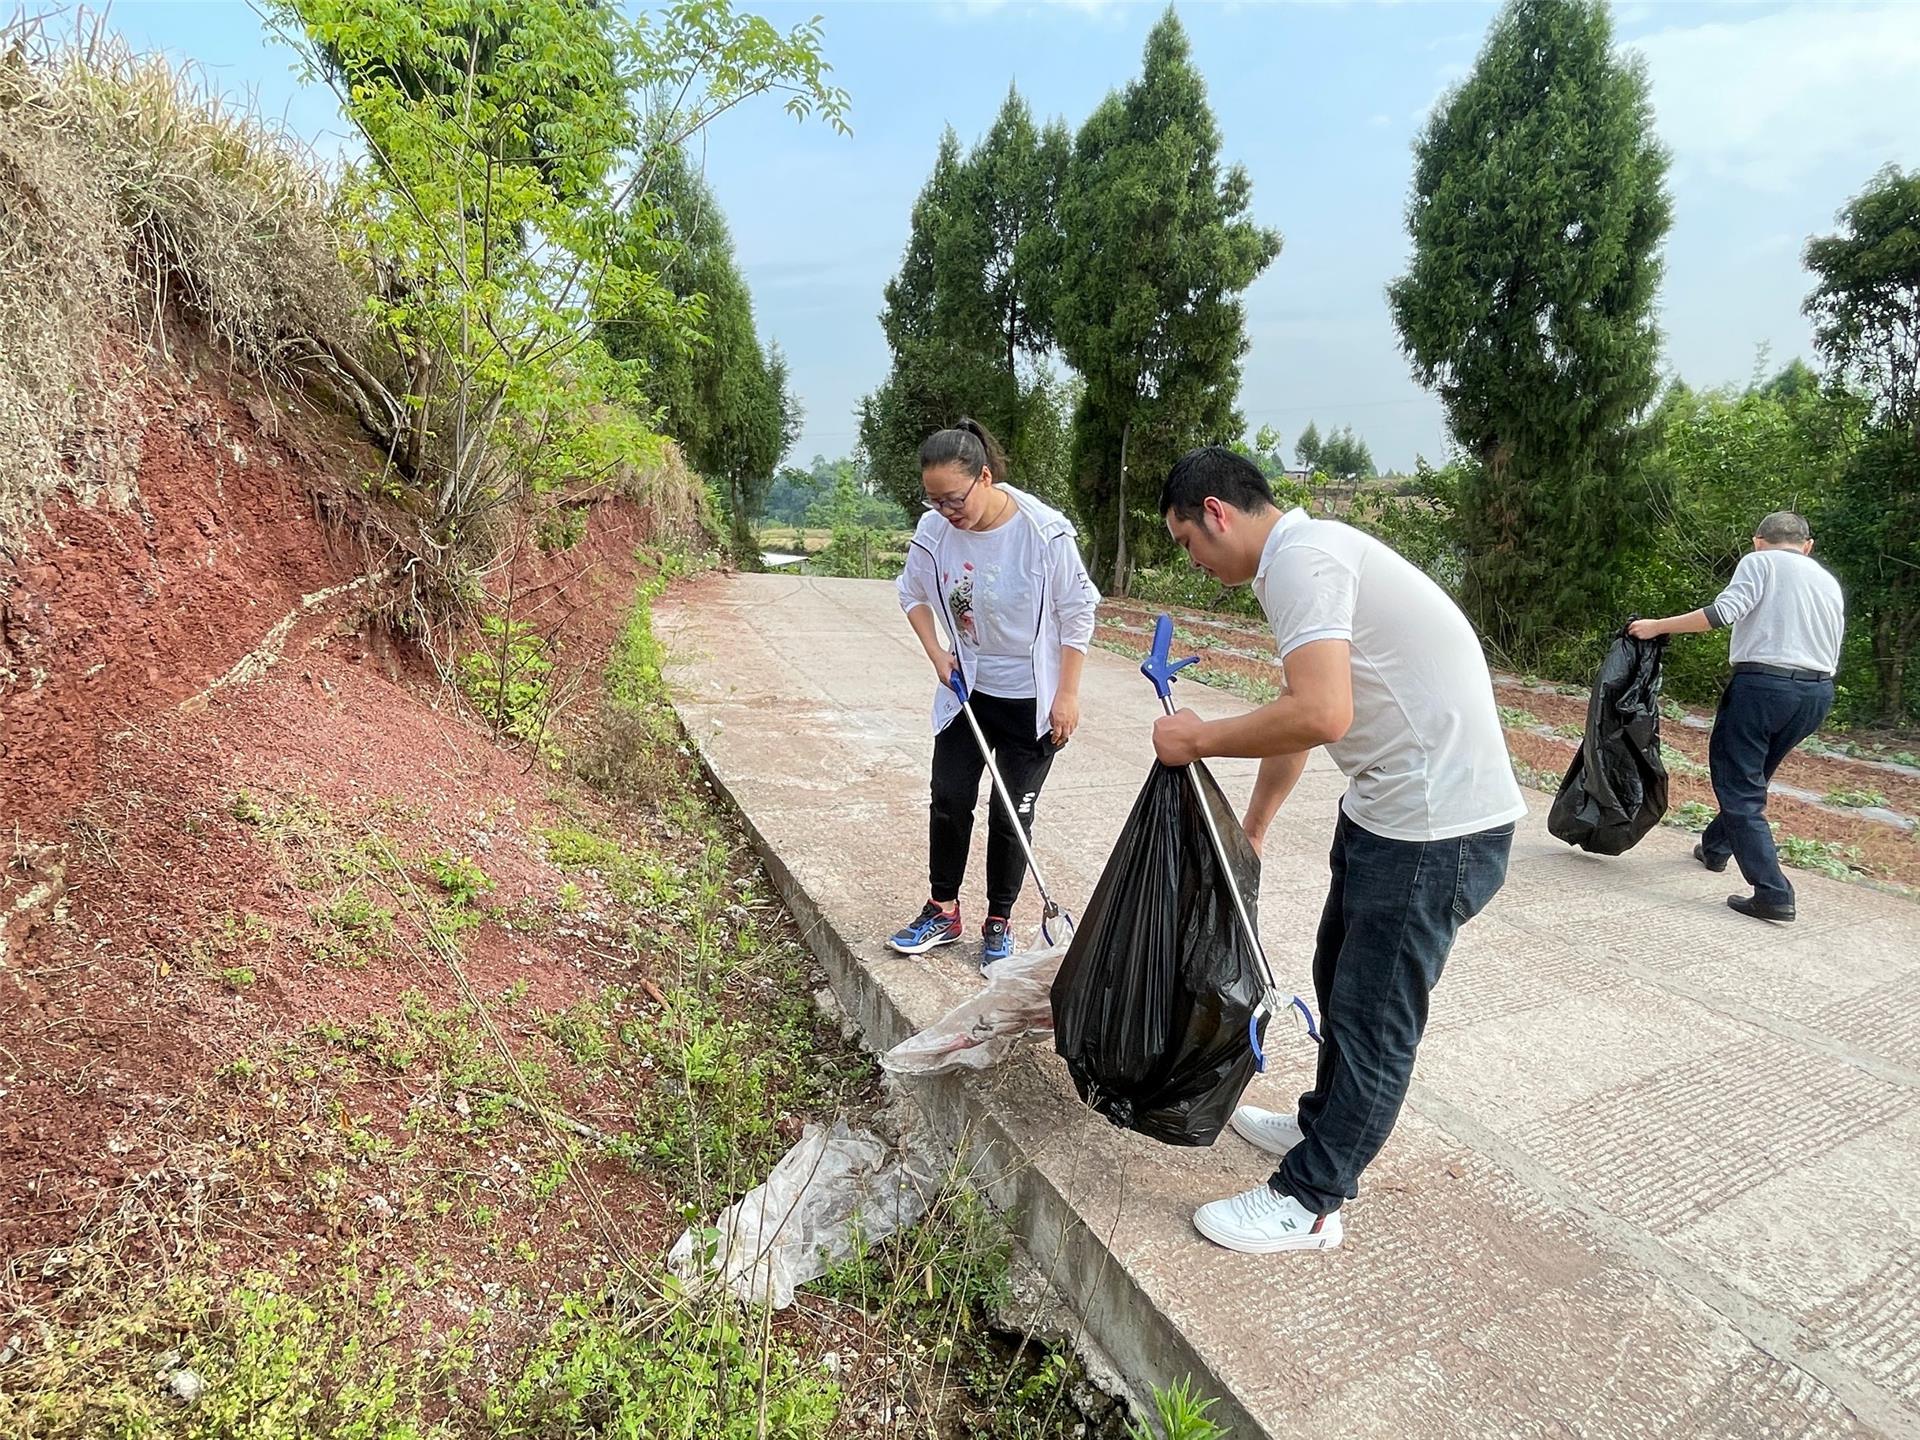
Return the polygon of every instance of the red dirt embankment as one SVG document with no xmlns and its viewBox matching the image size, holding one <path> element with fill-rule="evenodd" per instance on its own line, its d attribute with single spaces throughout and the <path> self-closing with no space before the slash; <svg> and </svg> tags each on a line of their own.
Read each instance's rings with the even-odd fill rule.
<svg viewBox="0 0 1920 1440">
<path fill-rule="evenodd" d="M 174 705 L 222 675 L 306 595 L 341 583 L 360 571 L 360 555 L 341 529 L 329 521 L 343 488 L 312 441 L 265 395 L 241 396 L 176 380 L 155 382 L 143 397 L 139 497 L 128 510 L 67 500 L 53 506 L 22 556 L 0 559 L 0 661 L 12 675 L 0 707 L 0 778 L 9 828 L 35 831 L 85 801 L 98 781 L 102 740 Z"/>
<path fill-rule="evenodd" d="M 493 739 L 416 653 L 393 645 L 372 617 L 393 560 L 373 549 L 359 482 L 380 460 L 354 438 L 292 409 L 285 395 L 178 373 L 153 376 L 142 398 L 138 500 L 128 509 L 59 502 L 18 555 L 0 554 L 0 808 L 9 848 L 0 883 L 0 1261 L 58 1253 L 131 1199 L 192 1194 L 237 1225 L 227 1239 L 244 1255 L 250 1233 L 287 1240 L 261 1212 L 239 1225 L 235 1209 L 297 1195 L 300 1176 L 279 1171 L 299 1145 L 242 1155 L 241 1135 L 313 1130 L 301 1096 L 208 1089 L 231 1062 L 392 1012 L 399 992 L 415 986 L 442 1009 L 461 993 L 405 910 L 415 886 L 444 903 L 423 867 L 440 855 L 472 859 L 487 883 L 461 936 L 462 967 L 475 994 L 520 996 L 501 1029 L 539 1049 L 538 1018 L 618 985 L 649 993 L 652 946 L 596 914 L 597 878 L 550 862 L 539 832 L 559 823 L 629 832 L 631 820 L 552 786 L 551 777 Z M 616 498 L 592 505 L 581 542 L 553 556 L 527 544 L 510 569 L 516 617 L 556 639 L 557 680 L 588 693 L 632 599 L 655 519 L 644 507 Z M 369 1090 L 368 1126 L 398 1138 L 408 1117 Z M 618 1128 L 587 1093 L 561 1088 L 580 1116 Z M 600 1176 L 614 1197 L 651 1183 L 626 1169 Z M 553 924 L 554 895 L 577 890 L 578 922 Z M 376 885 L 355 871 L 391 853 L 401 864 Z M 61 1273 L 32 1262 L 29 1289 L 57 1288 Z M 371 922 L 340 907 L 378 901 Z M 290 1206 L 296 1226 L 315 1224 L 311 1207 Z"/>
</svg>

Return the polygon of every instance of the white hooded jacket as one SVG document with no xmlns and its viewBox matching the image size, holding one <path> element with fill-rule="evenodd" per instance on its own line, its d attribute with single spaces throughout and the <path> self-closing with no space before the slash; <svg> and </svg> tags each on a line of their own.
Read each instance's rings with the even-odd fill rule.
<svg viewBox="0 0 1920 1440">
<path fill-rule="evenodd" d="M 1050 713 L 1059 686 L 1060 652 L 1064 645 L 1085 652 L 1092 638 L 1099 595 L 1088 576 L 1078 548 L 1073 523 L 1057 510 L 1008 484 L 997 487 L 1014 500 L 1021 514 L 1008 524 L 1032 524 L 1040 536 L 1043 567 L 1033 624 L 1034 638 L 1035 737 L 1050 729 Z M 940 575 L 958 566 L 952 547 L 958 531 L 940 514 L 930 511 L 923 515 L 908 547 L 906 564 L 896 586 L 903 614 L 923 605 L 932 610 L 951 649 L 955 627 L 940 592 Z M 960 702 L 951 689 L 936 685 L 932 716 L 935 733 L 944 730 L 960 713 Z M 975 684 L 975 656 L 970 646 L 960 646 L 955 650 L 970 694 Z"/>
</svg>

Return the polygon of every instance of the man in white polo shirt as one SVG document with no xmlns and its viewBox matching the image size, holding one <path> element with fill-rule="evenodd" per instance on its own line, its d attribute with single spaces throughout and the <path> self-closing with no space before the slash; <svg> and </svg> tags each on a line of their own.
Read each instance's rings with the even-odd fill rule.
<svg viewBox="0 0 1920 1440">
<path fill-rule="evenodd" d="M 1791 511 L 1769 513 L 1756 527 L 1751 551 L 1741 559 L 1728 586 L 1712 604 L 1680 616 L 1632 621 L 1628 631 L 1639 639 L 1732 626 L 1730 680 L 1722 695 L 1709 744 L 1710 776 L 1720 810 L 1694 848 L 1695 859 L 1717 874 L 1734 858 L 1754 894 L 1728 896 L 1728 906 L 1745 915 L 1780 923 L 1796 919 L 1795 892 L 1783 873 L 1765 811 L 1770 779 L 1786 755 L 1821 726 L 1831 708 L 1844 627 L 1844 601 L 1838 581 L 1811 556 L 1813 542 L 1807 520 Z"/>
<path fill-rule="evenodd" d="M 1466 617 L 1432 580 L 1384 544 L 1344 524 L 1278 510 L 1258 468 L 1230 450 L 1212 446 L 1183 455 L 1164 482 L 1160 506 L 1170 532 L 1194 563 L 1225 585 L 1251 582 L 1273 631 L 1285 678 L 1282 697 L 1243 716 L 1209 722 L 1184 709 L 1155 723 L 1155 752 L 1169 766 L 1215 755 L 1262 760 L 1243 826 L 1256 849 L 1315 746 L 1323 746 L 1349 779 L 1330 854 L 1331 884 L 1316 936 L 1313 976 L 1323 1034 L 1315 1080 L 1291 1116 L 1242 1105 L 1231 1122 L 1238 1134 L 1282 1159 L 1270 1182 L 1196 1211 L 1200 1233 L 1228 1248 L 1252 1253 L 1337 1247 L 1343 1234 L 1339 1209 L 1389 1137 L 1405 1099 L 1434 988 L 1460 926 L 1484 908 L 1504 882 L 1515 824 L 1527 808 L 1513 777 L 1484 653 Z"/>
</svg>

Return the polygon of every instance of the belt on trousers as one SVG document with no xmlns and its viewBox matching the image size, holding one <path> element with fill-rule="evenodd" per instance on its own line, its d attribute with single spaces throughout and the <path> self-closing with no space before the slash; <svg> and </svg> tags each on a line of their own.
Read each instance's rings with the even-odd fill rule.
<svg viewBox="0 0 1920 1440">
<path fill-rule="evenodd" d="M 1832 673 L 1754 662 L 1740 662 L 1732 665 L 1733 674 L 1750 673 L 1807 682 L 1819 682 L 1833 679 Z"/>
</svg>

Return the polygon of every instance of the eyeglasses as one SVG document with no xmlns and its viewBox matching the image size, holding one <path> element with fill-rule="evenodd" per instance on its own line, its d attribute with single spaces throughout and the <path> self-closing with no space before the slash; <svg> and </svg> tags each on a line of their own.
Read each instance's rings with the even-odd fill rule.
<svg viewBox="0 0 1920 1440">
<path fill-rule="evenodd" d="M 986 474 L 984 467 L 959 497 L 934 498 L 923 493 L 923 507 L 928 510 L 935 511 L 948 515 L 956 514 L 963 510 L 973 489 Z"/>
</svg>

